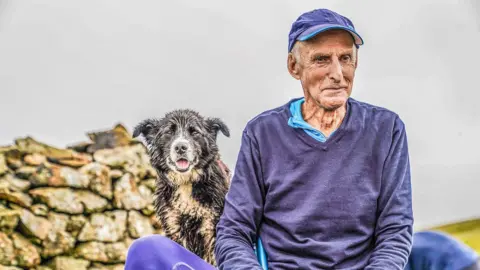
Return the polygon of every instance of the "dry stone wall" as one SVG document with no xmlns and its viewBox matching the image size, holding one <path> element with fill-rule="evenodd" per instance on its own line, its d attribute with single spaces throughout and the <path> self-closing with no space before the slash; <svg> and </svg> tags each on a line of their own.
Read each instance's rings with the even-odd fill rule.
<svg viewBox="0 0 480 270">
<path fill-rule="evenodd" d="M 0 270 L 26 269 L 45 270 L 123 270 L 127 249 L 134 239 L 151 234 L 164 234 L 154 214 L 153 203 L 153 195 L 156 173 L 150 165 L 146 150 L 143 144 L 131 138 L 130 133 L 120 124 L 111 130 L 87 133 L 91 141 L 70 146 L 63 149 L 40 143 L 31 137 L 17 138 L 12 145 L 0 147 Z"/>
</svg>

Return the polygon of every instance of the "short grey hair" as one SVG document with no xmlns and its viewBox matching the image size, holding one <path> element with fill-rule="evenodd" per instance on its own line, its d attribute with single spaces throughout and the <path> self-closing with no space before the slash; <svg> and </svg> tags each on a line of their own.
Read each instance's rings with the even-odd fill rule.
<svg viewBox="0 0 480 270">
<path fill-rule="evenodd" d="M 290 53 L 292 54 L 295 59 L 297 63 L 301 63 L 302 57 L 301 52 L 301 48 L 303 48 L 305 43 L 308 41 L 296 41 L 293 46 Z M 358 47 L 354 44 L 355 49 L 354 51 L 355 61 L 357 61 Z"/>
</svg>

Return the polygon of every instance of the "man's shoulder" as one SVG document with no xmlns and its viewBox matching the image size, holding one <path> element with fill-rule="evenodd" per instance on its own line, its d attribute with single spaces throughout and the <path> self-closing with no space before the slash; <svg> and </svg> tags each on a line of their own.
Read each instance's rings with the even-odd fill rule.
<svg viewBox="0 0 480 270">
<path fill-rule="evenodd" d="M 374 115 L 378 114 L 384 117 L 394 118 L 399 117 L 397 113 L 390 109 L 377 105 L 368 102 L 362 101 L 353 98 L 349 98 L 349 103 L 355 106 L 359 109 L 364 111 L 365 113 L 369 114 Z"/>
<path fill-rule="evenodd" d="M 288 116 L 289 104 L 296 99 L 292 99 L 278 106 L 264 111 L 256 115 L 247 121 L 245 128 L 245 132 L 254 132 L 267 128 L 281 124 L 287 124 L 288 118 L 287 114 Z"/>
<path fill-rule="evenodd" d="M 391 124 L 401 127 L 399 128 L 404 128 L 404 123 L 398 113 L 388 108 L 352 98 L 349 99 L 349 104 L 351 104 L 353 108 L 352 108 L 354 112 L 357 116 L 361 117 L 372 124 Z"/>
</svg>

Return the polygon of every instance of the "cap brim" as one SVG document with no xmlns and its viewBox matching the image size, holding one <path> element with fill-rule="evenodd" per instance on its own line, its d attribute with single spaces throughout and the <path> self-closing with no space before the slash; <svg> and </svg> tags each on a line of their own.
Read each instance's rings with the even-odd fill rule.
<svg viewBox="0 0 480 270">
<path fill-rule="evenodd" d="M 319 25 L 313 26 L 304 31 L 303 33 L 298 36 L 297 40 L 302 41 L 308 40 L 309 39 L 324 31 L 336 29 L 340 29 L 348 31 L 352 36 L 356 45 L 359 46 L 364 44 L 364 42 L 361 36 L 355 31 L 350 28 L 341 25 L 333 24 L 321 24 L 323 25 Z"/>
</svg>

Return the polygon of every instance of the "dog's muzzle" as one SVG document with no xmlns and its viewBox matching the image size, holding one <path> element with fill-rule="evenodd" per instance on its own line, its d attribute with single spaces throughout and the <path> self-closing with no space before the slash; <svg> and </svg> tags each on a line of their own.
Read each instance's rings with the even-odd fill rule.
<svg viewBox="0 0 480 270">
<path fill-rule="evenodd" d="M 179 140 L 175 142 L 174 142 L 171 149 L 171 157 L 172 161 L 175 165 L 175 169 L 180 172 L 184 172 L 188 171 L 192 164 L 193 158 L 193 151 L 191 146 L 187 141 L 183 140 Z"/>
</svg>

